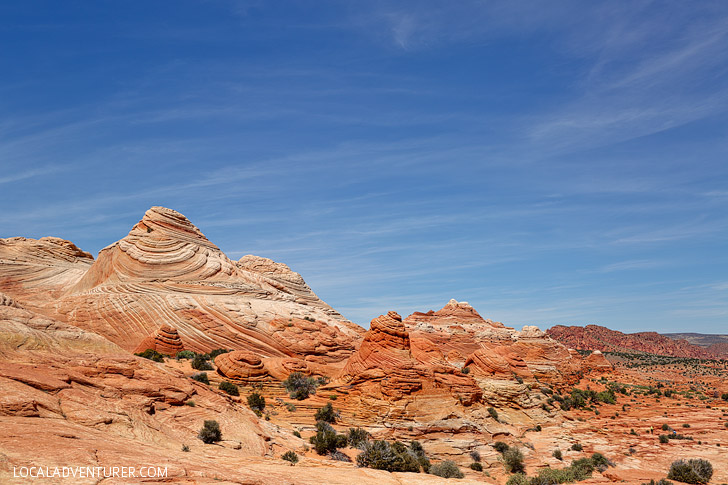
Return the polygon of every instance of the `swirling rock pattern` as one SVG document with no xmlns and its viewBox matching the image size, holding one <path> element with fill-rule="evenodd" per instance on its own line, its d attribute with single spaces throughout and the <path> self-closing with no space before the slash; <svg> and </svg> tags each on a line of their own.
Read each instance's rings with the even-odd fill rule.
<svg viewBox="0 0 728 485">
<path fill-rule="evenodd" d="M 323 363 L 341 361 L 353 354 L 365 330 L 346 319 L 317 297 L 300 276 L 285 265 L 255 256 L 245 256 L 239 261 L 232 261 L 181 213 L 162 207 L 152 207 L 124 238 L 103 249 L 96 260 L 69 242 L 54 238 L 31 239 L 15 238 L 0 240 L 0 290 L 27 308 L 104 336 L 130 352 L 149 344 L 149 336 L 155 334 L 161 321 L 176 329 L 186 348 L 200 352 L 221 348 L 253 351 L 263 357 L 297 357 Z"/>
<path fill-rule="evenodd" d="M 218 355 L 215 359 L 215 365 L 219 374 L 228 378 L 248 381 L 253 380 L 260 380 L 268 376 L 269 374 L 262 360 L 255 354 L 251 352 L 238 350 Z"/>
<path fill-rule="evenodd" d="M 164 323 L 155 333 L 142 341 L 138 346 L 134 353 L 143 352 L 148 349 L 154 350 L 165 355 L 175 356 L 180 351 L 185 350 L 181 339 L 176 329 Z"/>
</svg>

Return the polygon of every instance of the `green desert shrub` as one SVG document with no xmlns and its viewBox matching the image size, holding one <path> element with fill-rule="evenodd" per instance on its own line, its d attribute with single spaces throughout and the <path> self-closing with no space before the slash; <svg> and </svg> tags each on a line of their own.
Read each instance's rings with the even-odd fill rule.
<svg viewBox="0 0 728 485">
<path fill-rule="evenodd" d="M 208 444 L 220 441 L 222 438 L 222 436 L 218 421 L 213 420 L 205 420 L 203 426 L 200 430 L 197 437 L 205 443 Z"/>
<path fill-rule="evenodd" d="M 530 485 L 531 483 L 530 479 L 526 475 L 522 473 L 518 473 L 510 476 L 505 485 Z"/>
<path fill-rule="evenodd" d="M 616 396 L 613 390 L 609 389 L 605 391 L 598 392 L 595 397 L 595 401 L 604 403 L 609 404 L 616 404 Z"/>
<path fill-rule="evenodd" d="M 287 379 L 283 381 L 283 385 L 289 393 L 290 397 L 294 399 L 301 400 L 308 398 L 310 394 L 315 394 L 315 391 L 318 384 L 317 380 L 311 377 L 306 376 L 299 372 L 294 372 L 289 375 Z"/>
<path fill-rule="evenodd" d="M 186 359 L 190 359 L 194 358 L 195 354 L 193 351 L 186 350 L 182 350 L 176 354 L 175 358 L 178 360 Z"/>
<path fill-rule="evenodd" d="M 298 430 L 294 430 L 292 434 L 297 437 L 299 438 L 303 438 L 302 437 L 299 431 Z"/>
<path fill-rule="evenodd" d="M 497 421 L 499 420 L 499 416 L 497 410 L 492 407 L 488 407 L 487 410 L 490 416 Z"/>
<path fill-rule="evenodd" d="M 481 463 L 477 462 L 474 462 L 469 465 L 469 466 L 472 470 L 479 471 L 483 471 L 483 467 Z"/>
<path fill-rule="evenodd" d="M 563 455 L 560 449 L 557 449 L 553 451 L 553 457 L 561 461 L 563 460 Z"/>
<path fill-rule="evenodd" d="M 347 435 L 347 444 L 351 447 L 362 449 L 363 446 L 368 442 L 371 437 L 370 433 L 365 430 L 361 428 L 349 428 Z"/>
<path fill-rule="evenodd" d="M 575 443 L 571 446 L 571 450 L 576 451 L 581 451 L 583 450 L 583 446 L 579 443 Z"/>
<path fill-rule="evenodd" d="M 228 381 L 222 381 L 219 385 L 219 389 L 225 392 L 230 395 L 235 396 L 239 396 L 239 391 L 238 386 Z"/>
<path fill-rule="evenodd" d="M 289 450 L 280 457 L 284 460 L 288 461 L 293 464 L 297 463 L 299 460 L 298 455 L 294 452 Z"/>
<path fill-rule="evenodd" d="M 220 349 L 215 349 L 210 352 L 209 355 L 210 359 L 213 360 L 218 356 L 222 354 L 231 352 L 233 350 L 218 348 Z"/>
<path fill-rule="evenodd" d="M 402 472 L 419 472 L 422 466 L 417 453 L 412 446 L 408 447 L 400 442 L 391 443 L 381 440 L 376 440 L 366 443 L 363 450 L 357 457 L 357 465 L 361 467 L 365 467 L 393 472 L 397 471 Z M 423 453 L 422 457 L 426 458 Z M 429 460 L 427 462 L 429 468 Z"/>
<path fill-rule="evenodd" d="M 603 471 L 607 469 L 607 467 L 614 466 L 614 463 L 607 459 L 603 454 L 599 453 L 593 453 L 590 459 L 591 459 L 592 464 L 597 470 Z"/>
<path fill-rule="evenodd" d="M 321 408 L 316 412 L 315 417 L 316 421 L 323 421 L 329 423 L 335 423 L 338 413 L 334 409 L 331 403 L 329 401 L 325 406 Z"/>
<path fill-rule="evenodd" d="M 430 474 L 438 476 L 444 478 L 463 478 L 464 474 L 460 470 L 458 466 L 451 460 L 446 460 L 442 462 L 435 465 L 431 466 L 430 470 Z"/>
<path fill-rule="evenodd" d="M 683 459 L 672 462 L 667 478 L 685 483 L 694 484 L 705 484 L 709 482 L 713 474 L 713 469 L 712 465 L 709 461 L 702 459 L 694 459 L 684 460 Z"/>
<path fill-rule="evenodd" d="M 134 355 L 156 362 L 164 362 L 164 355 L 152 349 L 148 349 L 142 352 L 134 354 Z"/>
<path fill-rule="evenodd" d="M 319 420 L 316 425 L 317 433 L 309 438 L 310 443 L 312 444 L 319 455 L 324 455 L 336 451 L 338 448 L 346 446 L 347 440 L 345 435 L 338 435 L 332 426 L 328 423 Z"/>
<path fill-rule="evenodd" d="M 191 362 L 191 367 L 194 369 L 203 371 L 208 370 L 213 370 L 213 366 L 207 361 L 209 360 L 205 358 L 206 356 L 197 353 Z"/>
<path fill-rule="evenodd" d="M 470 456 L 473 461 L 474 462 L 478 462 L 478 464 L 481 460 L 481 454 L 476 450 L 471 450 L 470 452 Z"/>
<path fill-rule="evenodd" d="M 664 444 L 669 442 L 669 437 L 666 435 L 660 435 L 659 438 L 659 442 Z"/>
<path fill-rule="evenodd" d="M 206 372 L 200 372 L 192 375 L 191 378 L 192 379 L 199 382 L 209 385 L 210 384 L 209 379 Z"/>
<path fill-rule="evenodd" d="M 503 454 L 503 459 L 506 471 L 510 473 L 521 473 L 525 471 L 524 462 L 524 456 L 520 449 L 516 447 L 509 447 Z"/>
<path fill-rule="evenodd" d="M 465 374 L 469 374 L 470 372 L 470 368 L 468 367 L 463 367 L 461 370 L 462 373 Z"/>
<path fill-rule="evenodd" d="M 329 456 L 332 460 L 346 462 L 351 462 L 351 460 L 347 455 L 340 451 L 337 450 L 330 453 Z"/>
<path fill-rule="evenodd" d="M 509 448 L 510 447 L 506 443 L 501 441 L 497 441 L 493 446 L 494 446 L 495 450 L 502 454 L 506 452 Z"/>
<path fill-rule="evenodd" d="M 266 406 L 265 398 L 258 393 L 254 392 L 247 397 L 247 401 L 248 405 L 256 414 L 260 415 Z"/>
<path fill-rule="evenodd" d="M 414 455 L 422 469 L 425 473 L 429 473 L 431 465 L 430 461 L 427 457 L 423 447 L 419 441 L 414 440 L 410 442 L 409 452 Z"/>
</svg>

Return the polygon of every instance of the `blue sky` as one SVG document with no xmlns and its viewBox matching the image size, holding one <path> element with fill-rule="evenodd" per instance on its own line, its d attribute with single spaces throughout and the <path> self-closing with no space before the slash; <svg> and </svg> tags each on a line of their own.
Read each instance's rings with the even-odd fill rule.
<svg viewBox="0 0 728 485">
<path fill-rule="evenodd" d="M 529 2 L 487 1 L 439 2 L 242 2 L 209 0 L 164 2 L 1 2 L 0 9 L 0 237 L 60 235 L 93 252 L 124 236 L 150 205 L 164 205 L 184 213 L 234 260 L 250 252 L 284 262 L 303 275 L 318 295 L 358 324 L 393 308 L 403 314 L 440 308 L 451 298 L 468 301 L 484 315 L 512 326 L 595 323 L 622 330 L 727 332 L 728 317 L 728 2 Z"/>
</svg>

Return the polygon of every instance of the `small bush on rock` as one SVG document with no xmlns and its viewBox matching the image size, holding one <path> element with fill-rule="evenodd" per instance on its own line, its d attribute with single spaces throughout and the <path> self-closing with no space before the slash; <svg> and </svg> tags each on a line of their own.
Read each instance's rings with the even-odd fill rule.
<svg viewBox="0 0 728 485">
<path fill-rule="evenodd" d="M 361 428 L 349 428 L 347 435 L 347 442 L 349 446 L 356 448 L 362 449 L 364 445 L 368 442 L 371 436 L 367 431 Z"/>
<path fill-rule="evenodd" d="M 209 444 L 220 441 L 222 438 L 222 436 L 218 421 L 212 420 L 205 420 L 203 426 L 198 434 L 198 438 L 204 442 L 204 443 Z"/>
<path fill-rule="evenodd" d="M 318 421 L 323 421 L 329 423 L 335 423 L 338 413 L 334 409 L 330 402 L 323 407 L 318 410 L 315 415 L 315 419 Z"/>
<path fill-rule="evenodd" d="M 228 381 L 222 381 L 219 385 L 219 389 L 225 392 L 230 395 L 235 396 L 239 396 L 239 391 L 238 386 Z"/>
<path fill-rule="evenodd" d="M 135 355 L 151 360 L 155 362 L 160 362 L 160 363 L 164 362 L 164 355 L 152 349 L 148 349 L 140 353 L 136 353 Z"/>
<path fill-rule="evenodd" d="M 458 466 L 451 460 L 446 460 L 442 462 L 435 465 L 431 466 L 430 470 L 430 474 L 438 476 L 444 478 L 463 478 L 464 474 L 460 470 Z"/>
<path fill-rule="evenodd" d="M 200 373 L 196 373 L 191 376 L 191 379 L 209 385 L 209 379 L 206 372 L 200 372 Z"/>
<path fill-rule="evenodd" d="M 712 465 L 709 461 L 702 459 L 697 459 L 681 460 L 683 459 L 673 462 L 669 471 L 667 478 L 675 480 L 680 482 L 692 484 L 704 484 L 709 482 L 713 474 L 713 469 Z"/>
<path fill-rule="evenodd" d="M 299 372 L 292 372 L 283 383 L 291 398 L 299 400 L 303 400 L 309 397 L 310 394 L 314 394 L 317 386 L 317 380 L 311 377 L 306 376 Z"/>
<path fill-rule="evenodd" d="M 483 467 L 481 463 L 477 462 L 472 462 L 469 467 L 473 470 L 478 471 L 483 471 Z"/>
<path fill-rule="evenodd" d="M 265 398 L 258 393 L 254 392 L 248 396 L 247 399 L 248 406 L 259 416 L 265 408 L 266 406 Z"/>
<path fill-rule="evenodd" d="M 215 349 L 210 352 L 209 355 L 210 359 L 213 360 L 218 356 L 222 354 L 231 352 L 231 350 L 218 348 L 220 349 Z"/>
<path fill-rule="evenodd" d="M 503 454 L 503 459 L 505 467 L 507 472 L 512 473 L 521 473 L 525 472 L 524 462 L 524 456 L 522 452 L 516 447 L 509 447 Z"/>
<path fill-rule="evenodd" d="M 198 354 L 192 359 L 191 366 L 192 368 L 198 370 L 213 370 L 213 367 L 203 355 Z"/>
<path fill-rule="evenodd" d="M 316 435 L 310 437 L 309 441 L 314 447 L 316 451 L 319 455 L 324 455 L 336 451 L 337 448 L 346 446 L 347 442 L 346 436 L 337 434 L 333 427 L 328 423 L 319 420 L 316 425 L 317 432 Z"/>
<path fill-rule="evenodd" d="M 522 473 L 518 473 L 513 475 L 507 480 L 506 485 L 530 485 L 531 483 L 530 479 L 526 475 Z"/>
<path fill-rule="evenodd" d="M 501 441 L 497 441 L 493 446 L 494 446 L 495 450 L 502 454 L 506 452 L 509 448 L 510 447 L 506 443 Z"/>
<path fill-rule="evenodd" d="M 365 467 L 393 472 L 420 472 L 421 465 L 416 452 L 399 442 L 395 442 L 391 444 L 386 441 L 380 440 L 376 440 L 367 443 L 362 451 L 357 457 L 357 465 L 360 467 Z"/>
<path fill-rule="evenodd" d="M 280 457 L 284 460 L 288 461 L 293 464 L 297 463 L 299 460 L 298 455 L 294 452 L 289 450 Z"/>
</svg>

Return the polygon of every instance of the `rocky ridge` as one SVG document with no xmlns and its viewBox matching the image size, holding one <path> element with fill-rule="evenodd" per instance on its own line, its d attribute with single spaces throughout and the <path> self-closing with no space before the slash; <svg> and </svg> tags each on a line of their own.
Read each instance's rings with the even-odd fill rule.
<svg viewBox="0 0 728 485">
<path fill-rule="evenodd" d="M 728 358 L 728 353 L 724 352 L 725 347 L 706 348 L 693 344 L 683 339 L 673 339 L 655 332 L 642 332 L 627 334 L 596 325 L 576 326 L 567 326 L 557 325 L 547 329 L 547 334 L 552 338 L 571 348 L 587 350 L 598 350 L 604 352 L 640 352 L 677 357 L 694 358 Z"/>
</svg>

